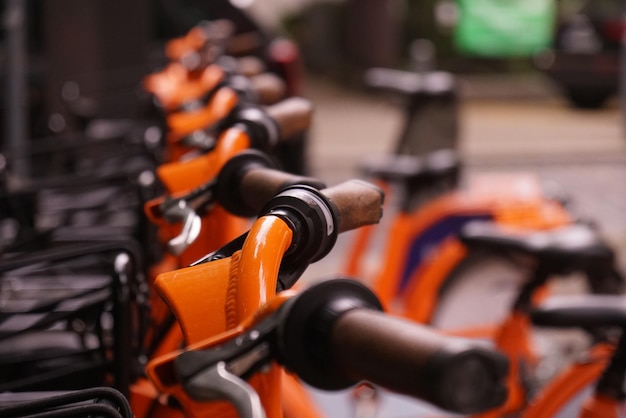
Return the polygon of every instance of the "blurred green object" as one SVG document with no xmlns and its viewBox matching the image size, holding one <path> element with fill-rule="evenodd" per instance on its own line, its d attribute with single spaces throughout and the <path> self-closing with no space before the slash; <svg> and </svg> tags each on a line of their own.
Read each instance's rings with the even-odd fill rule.
<svg viewBox="0 0 626 418">
<path fill-rule="evenodd" d="M 455 28 L 454 39 L 455 45 L 459 52 L 465 54 L 486 57 L 515 57 L 530 56 L 549 46 L 553 36 L 553 30 L 556 12 L 556 2 L 552 0 L 457 0 L 459 11 L 459 19 Z"/>
</svg>

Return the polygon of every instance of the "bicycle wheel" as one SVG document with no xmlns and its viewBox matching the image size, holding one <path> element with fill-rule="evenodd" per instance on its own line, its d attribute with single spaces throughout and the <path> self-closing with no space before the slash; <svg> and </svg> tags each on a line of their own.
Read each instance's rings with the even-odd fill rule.
<svg viewBox="0 0 626 418">
<path fill-rule="evenodd" d="M 522 283 L 531 273 L 531 265 L 524 260 L 491 251 L 472 250 L 453 270 L 440 290 L 437 305 L 431 319 L 431 324 L 439 329 L 454 330 L 487 325 L 493 325 L 502 321 L 507 315 L 518 291 Z"/>
</svg>

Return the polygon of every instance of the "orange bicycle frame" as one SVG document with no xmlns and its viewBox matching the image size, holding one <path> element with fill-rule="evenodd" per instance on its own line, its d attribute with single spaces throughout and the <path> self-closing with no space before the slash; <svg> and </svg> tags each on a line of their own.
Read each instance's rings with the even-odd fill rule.
<svg viewBox="0 0 626 418">
<path fill-rule="evenodd" d="M 607 344 L 600 344 L 593 347 L 587 359 L 581 362 L 575 363 L 549 383 L 540 394 L 521 415 L 522 418 L 551 418 L 564 407 L 567 403 L 584 389 L 598 381 L 612 355 L 614 348 Z M 618 405 L 615 400 L 604 398 L 598 395 L 593 395 L 584 404 L 578 418 L 617 418 Z"/>
<path fill-rule="evenodd" d="M 159 72 L 151 74 L 145 77 L 143 82 L 143 86 L 145 90 L 154 95 L 165 112 L 169 113 L 175 110 L 182 105 L 187 102 L 199 99 L 216 87 L 224 79 L 225 75 L 224 71 L 217 65 L 211 65 L 198 72 L 191 72 L 181 64 L 176 62 L 171 62 L 164 69 Z"/>
<path fill-rule="evenodd" d="M 165 185 L 170 195 L 175 197 L 196 188 L 214 178 L 223 166 L 232 156 L 241 151 L 250 148 L 250 139 L 246 132 L 234 126 L 221 134 L 217 142 L 216 148 L 210 152 L 188 161 L 170 163 L 160 166 L 157 171 L 159 177 Z M 230 214 L 217 204 L 207 215 L 203 216 L 200 236 L 179 256 L 179 266 L 188 265 L 197 260 L 213 249 L 217 248 L 244 232 L 249 225 L 247 220 Z M 162 220 L 153 217 L 151 207 L 160 204 L 162 200 L 157 199 L 146 203 L 146 214 L 161 230 L 161 238 L 164 242 L 180 233 L 180 225 L 169 225 Z"/>
<path fill-rule="evenodd" d="M 489 218 L 501 225 L 518 228 L 547 229 L 571 223 L 570 217 L 560 205 L 543 197 L 533 177 L 519 176 L 500 182 L 489 177 L 480 179 L 466 190 L 449 193 L 426 204 L 413 213 L 400 212 L 393 221 L 388 234 L 388 242 L 381 271 L 373 280 L 372 288 L 387 308 L 418 323 L 429 323 L 436 308 L 440 290 L 453 270 L 466 256 L 467 250 L 454 235 L 450 234 L 429 250 L 429 254 L 423 257 L 422 261 L 409 268 L 412 248 L 417 237 L 428 234 L 431 228 L 446 219 L 468 220 Z M 505 404 L 496 410 L 477 415 L 482 418 L 495 418 L 507 413 L 519 411 L 526 403 L 526 394 L 521 383 L 521 363 L 531 365 L 537 361 L 529 343 L 530 318 L 520 313 L 514 313 L 499 324 L 484 324 L 467 329 L 451 331 L 455 335 L 472 338 L 488 338 L 494 340 L 495 346 L 509 357 L 511 367 L 507 382 L 509 395 Z M 371 231 L 361 231 L 349 260 L 352 271 L 358 266 L 366 246 L 363 242 Z M 541 297 L 545 292 L 545 288 L 537 294 Z"/>
<path fill-rule="evenodd" d="M 173 311 L 180 324 L 190 349 L 207 348 L 240 334 L 254 322 L 255 315 L 263 316 L 277 309 L 290 292 L 286 292 L 274 300 L 278 272 L 282 258 L 291 243 L 292 231 L 284 221 L 272 216 L 266 216 L 255 222 L 242 248 L 230 257 L 160 275 L 156 282 L 156 288 Z M 268 371 L 257 375 L 249 382 L 259 395 L 268 418 L 279 418 L 283 416 L 283 409 L 288 416 L 299 417 L 311 417 L 315 407 L 307 401 L 306 395 L 295 379 L 284 377 L 282 369 L 275 365 Z M 177 397 L 188 417 L 236 416 L 232 406 L 224 402 L 202 403 L 191 400 L 169 375 L 171 362 L 181 352 L 176 352 L 150 362 L 147 369 L 150 377 L 161 391 Z M 281 387 L 284 382 L 287 392 L 299 394 L 298 402 L 292 400 L 284 405 Z M 261 314 L 256 313 L 264 306 Z"/>
<path fill-rule="evenodd" d="M 393 220 L 388 233 L 387 246 L 384 250 L 381 271 L 373 278 L 372 288 L 386 306 L 420 323 L 428 323 L 435 308 L 440 287 L 454 267 L 465 256 L 465 251 L 452 234 L 448 234 L 425 254 L 416 254 L 423 259 L 419 262 L 412 261 L 415 242 L 449 219 L 462 223 L 467 220 L 489 218 L 502 225 L 521 228 L 546 229 L 571 223 L 571 218 L 561 206 L 543 196 L 534 178 L 530 176 L 514 176 L 502 178 L 484 176 L 473 181 L 467 189 L 449 193 L 426 204 L 413 213 L 399 213 Z M 359 231 L 352 251 L 348 256 L 348 268 L 346 272 L 349 276 L 361 277 L 360 268 L 371 232 L 369 227 Z"/>
<path fill-rule="evenodd" d="M 196 131 L 204 129 L 221 120 L 225 119 L 238 103 L 239 99 L 236 92 L 228 87 L 222 87 L 216 91 L 205 105 L 198 110 L 173 113 L 167 116 L 167 124 L 169 131 L 167 135 L 167 148 L 170 161 L 177 161 L 194 149 L 182 143 L 182 139 Z"/>
</svg>

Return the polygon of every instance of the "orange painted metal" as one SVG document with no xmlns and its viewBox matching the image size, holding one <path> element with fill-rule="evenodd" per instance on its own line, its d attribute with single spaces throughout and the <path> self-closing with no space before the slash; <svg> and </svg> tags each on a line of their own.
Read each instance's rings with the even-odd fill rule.
<svg viewBox="0 0 626 418">
<path fill-rule="evenodd" d="M 209 152 L 198 156 L 192 159 L 168 163 L 160 165 L 157 169 L 157 175 L 166 188 L 169 195 L 174 197 L 203 185 L 217 175 L 222 167 L 228 159 L 238 152 L 250 147 L 250 138 L 244 130 L 238 127 L 233 127 L 222 133 L 217 140 L 216 148 Z"/>
<path fill-rule="evenodd" d="M 226 162 L 234 155 L 250 146 L 250 139 L 245 131 L 236 126 L 227 130 L 219 137 L 216 148 L 212 151 L 191 160 L 165 164 L 158 167 L 157 174 L 166 187 L 168 195 L 174 198 L 183 195 L 215 178 Z M 197 260 L 209 252 L 223 245 L 243 233 L 249 226 L 248 220 L 232 215 L 216 204 L 202 219 L 201 231 L 200 236 L 179 256 L 180 266 L 186 266 Z M 171 225 L 155 215 L 155 207 L 163 203 L 163 197 L 146 202 L 144 211 L 150 220 L 159 226 L 159 235 L 162 242 L 166 242 L 179 234 L 182 227 L 181 223 Z"/>
<path fill-rule="evenodd" d="M 610 344 L 600 344 L 593 347 L 588 355 L 586 360 L 578 362 L 572 365 L 545 386 L 537 397 L 531 401 L 529 407 L 522 413 L 521 418 L 552 418 L 585 389 L 589 387 L 594 386 L 609 361 L 614 349 Z M 586 402 L 578 418 L 610 418 L 617 417 L 617 406 L 614 401 L 593 396 Z"/>
<path fill-rule="evenodd" d="M 532 230 L 550 229 L 572 223 L 571 217 L 560 204 L 545 197 L 535 176 L 525 174 L 497 175 L 489 174 L 473 177 L 464 189 L 448 193 L 426 203 L 413 212 L 399 212 L 391 222 L 380 270 L 372 280 L 371 287 L 388 309 L 416 322 L 429 323 L 436 308 L 441 288 L 451 273 L 467 256 L 467 249 L 454 237 L 447 238 L 429 253 L 418 268 L 410 274 L 408 282 L 401 291 L 401 282 L 414 240 L 438 222 L 449 217 L 479 217 L 488 216 L 502 227 Z M 504 406 L 491 412 L 477 416 L 481 418 L 501 417 L 509 413 L 518 413 L 525 405 L 526 395 L 520 379 L 520 363 L 531 365 L 537 360 L 530 346 L 528 335 L 530 328 L 528 318 L 520 314 L 512 314 L 501 324 L 483 324 L 466 329 L 447 330 L 455 335 L 476 338 L 489 338 L 495 341 L 495 345 L 510 359 L 511 367 L 507 382 L 509 396 Z M 365 257 L 368 242 L 373 234 L 371 229 L 359 233 L 347 261 L 347 272 L 353 275 L 362 271 L 360 267 Z M 542 288 L 535 300 L 545 296 L 547 290 Z"/>
<path fill-rule="evenodd" d="M 202 185 L 215 178 L 225 163 L 235 154 L 249 147 L 250 141 L 246 132 L 235 127 L 227 130 L 220 136 L 217 147 L 211 152 L 189 161 L 165 164 L 159 167 L 157 171 L 159 177 L 165 185 L 170 196 L 175 197 L 183 195 L 193 189 Z M 230 214 L 217 204 L 201 218 L 201 231 L 198 237 L 179 257 L 179 266 L 186 266 L 237 237 L 249 228 L 249 220 Z M 159 235 L 162 242 L 166 242 L 179 234 L 182 227 L 180 223 L 171 225 L 154 215 L 154 207 L 162 203 L 163 199 L 159 198 L 146 203 L 145 212 L 152 222 L 159 226 Z"/>
<path fill-rule="evenodd" d="M 238 102 L 239 98 L 236 92 L 232 89 L 228 87 L 222 87 L 218 89 L 205 106 L 193 111 L 178 112 L 168 115 L 167 120 L 168 128 L 176 134 L 175 139 L 180 135 L 186 135 L 196 130 L 204 128 L 226 117 Z M 176 141 L 171 139 L 168 142 Z"/>
<path fill-rule="evenodd" d="M 129 401 L 135 418 L 183 418 L 184 414 L 180 409 L 168 404 L 166 396 L 160 394 L 152 382 L 145 378 L 141 378 L 134 382 L 130 389 Z"/>
<path fill-rule="evenodd" d="M 430 318 L 436 302 L 430 299 L 438 294 L 438 289 L 446 277 L 439 277 L 437 273 L 447 275 L 462 258 L 452 253 L 458 253 L 457 249 L 447 249 L 451 242 L 445 241 L 441 247 L 433 250 L 419 272 L 412 272 L 407 289 L 419 289 L 422 293 L 408 291 L 414 295 L 406 296 L 399 291 L 401 278 L 409 256 L 409 250 L 414 240 L 440 220 L 455 216 L 480 216 L 489 215 L 498 225 L 536 230 L 553 228 L 571 223 L 571 217 L 558 203 L 548 199 L 544 196 L 537 182 L 533 177 L 524 175 L 514 176 L 480 176 L 473 179 L 465 189 L 449 193 L 425 204 L 412 213 L 401 212 L 397 214 L 391 223 L 385 248 L 381 260 L 381 269 L 372 280 L 374 289 L 381 300 L 389 307 L 397 304 L 396 297 L 405 298 L 405 313 L 420 322 L 427 322 Z M 366 231 L 359 234 L 353 245 L 356 249 L 351 252 L 348 258 L 346 270 L 350 273 L 360 272 L 371 231 Z M 409 309 L 417 309 L 417 313 L 410 313 Z M 416 299 L 415 293 L 424 297 Z M 415 282 L 429 281 L 422 285 Z M 437 267 L 432 263 L 441 263 Z"/>
<path fill-rule="evenodd" d="M 233 328 L 252 315 L 275 294 L 277 274 L 282 256 L 290 244 L 292 232 L 284 222 L 274 217 L 263 217 L 254 224 L 242 249 L 231 256 L 227 258 L 165 273 L 158 276 L 154 286 L 172 310 L 183 331 L 187 344 L 192 344 Z M 262 235 L 263 239 L 253 239 Z"/>
<path fill-rule="evenodd" d="M 286 223 L 278 218 L 269 216 L 255 222 L 241 250 L 236 252 L 230 257 L 162 274 L 156 278 L 155 286 L 174 314 L 191 349 L 206 348 L 239 334 L 257 318 L 267 313 L 267 308 L 259 315 L 259 311 L 265 304 L 277 309 L 278 304 L 271 301 L 275 294 L 279 267 L 283 256 L 291 242 L 292 232 Z M 188 417 L 236 416 L 232 406 L 224 402 L 202 403 L 192 401 L 176 383 L 171 364 L 177 353 L 173 353 L 151 361 L 147 368 L 150 377 L 161 391 L 176 397 Z M 274 365 L 269 371 L 257 374 L 250 382 L 259 395 L 268 418 L 279 418 L 283 416 L 281 391 L 282 369 Z"/>
<path fill-rule="evenodd" d="M 198 51 L 206 45 L 208 39 L 203 29 L 199 27 L 193 27 L 183 36 L 169 40 L 165 46 L 165 52 L 167 57 L 171 60 L 180 60 L 186 55 L 192 52 Z"/>
<path fill-rule="evenodd" d="M 227 87 L 222 87 L 215 92 L 204 106 L 196 110 L 172 113 L 168 115 L 166 120 L 168 131 L 166 138 L 168 159 L 171 161 L 177 161 L 190 154 L 197 151 L 183 144 L 181 140 L 192 133 L 206 129 L 218 122 L 225 119 L 240 101 L 235 91 Z"/>
<path fill-rule="evenodd" d="M 319 418 L 323 416 L 322 412 L 315 404 L 309 393 L 294 375 L 285 372 L 283 373 L 282 392 L 282 401 L 284 417 L 287 418 Z"/>
<path fill-rule="evenodd" d="M 226 402 L 198 402 L 191 399 L 180 384 L 177 378 L 174 367 L 174 361 L 176 357 L 182 353 L 182 349 L 151 360 L 146 367 L 146 371 L 149 378 L 154 384 L 161 396 L 170 396 L 175 399 L 180 405 L 185 417 L 191 418 L 202 417 L 222 417 L 233 418 L 237 417 L 234 407 Z M 243 332 L 244 328 L 242 326 L 223 332 L 213 337 L 188 346 L 187 349 L 194 350 L 198 350 L 208 348 L 226 341 L 235 337 Z"/>
<path fill-rule="evenodd" d="M 169 103 L 171 97 L 177 94 L 176 90 L 180 84 L 185 82 L 189 75 L 187 69 L 179 63 L 173 62 L 167 64 L 161 71 L 147 75 L 143 80 L 142 84 L 145 91 L 155 96 L 161 106 L 162 105 L 166 110 L 173 106 Z"/>
<path fill-rule="evenodd" d="M 467 253 L 466 249 L 456 238 L 452 237 L 445 240 L 437 250 L 437 255 L 424 263 L 422 267 L 416 270 L 408 285 L 397 310 L 405 317 L 419 323 L 429 323 L 436 308 L 440 290 L 453 269 L 463 260 Z M 385 296 L 390 299 L 395 296 L 397 285 L 393 288 L 387 288 Z M 386 285 L 384 280 L 378 279 L 379 286 Z"/>
<path fill-rule="evenodd" d="M 204 183 L 215 176 L 230 157 L 249 146 L 249 138 L 245 132 L 237 128 L 233 128 L 226 131 L 219 139 L 216 149 L 192 161 L 159 167 L 159 175 L 169 187 L 169 192 L 174 196 L 180 195 Z M 216 205 L 202 218 L 201 233 L 194 243 L 176 258 L 166 255 L 163 261 L 153 270 L 154 278 L 158 272 L 168 279 L 168 273 L 178 276 L 182 274 L 188 278 L 186 269 L 183 273 L 175 268 L 188 265 L 210 252 L 220 247 L 238 236 L 248 229 L 250 221 L 228 214 L 220 205 Z M 217 329 L 201 330 L 199 338 L 193 327 L 189 330 L 179 328 L 179 324 L 194 324 L 201 327 L 196 318 L 204 318 L 204 315 L 188 318 L 184 317 L 186 311 L 174 312 L 180 318 L 175 326 L 171 327 L 155 349 L 154 356 L 160 356 L 180 348 L 184 339 L 189 343 L 226 330 L 223 328 Z M 163 220 L 154 216 L 154 207 L 162 203 L 163 198 L 146 203 L 145 211 L 149 218 L 159 226 L 159 236 L 163 243 L 180 233 L 181 224 L 169 225 Z M 160 296 L 154 296 L 152 300 L 151 322 L 155 324 L 161 323 L 173 306 L 166 306 Z M 195 293 L 199 289 L 190 288 L 190 294 L 211 295 L 219 300 L 210 301 L 205 300 L 203 305 L 225 306 L 225 300 L 220 300 L 217 293 L 209 289 L 204 293 Z M 165 300 L 173 300 L 188 301 L 188 296 L 178 295 Z M 222 323 L 218 317 L 210 323 L 214 325 Z M 148 342 L 154 337 L 149 329 L 147 337 Z M 219 287 L 220 283 L 217 279 L 213 285 Z M 181 285 L 186 284 L 185 280 L 181 279 Z M 199 269 L 199 275 L 204 269 Z"/>
<path fill-rule="evenodd" d="M 619 416 L 623 416 L 623 405 L 622 405 L 614 399 L 605 396 L 597 395 L 588 399 L 584 404 L 579 418 L 618 418 Z"/>
<path fill-rule="evenodd" d="M 165 301 L 179 301 L 185 305 L 195 296 L 207 297 L 201 304 L 189 306 L 226 306 L 226 299 L 220 298 L 225 294 L 214 291 L 222 285 L 228 286 L 216 278 L 208 289 L 198 288 L 199 284 L 211 279 L 206 279 L 204 268 L 210 264 L 202 265 L 197 268 L 174 270 L 177 268 L 188 265 L 210 252 L 220 247 L 238 236 L 248 229 L 250 221 L 230 214 L 217 204 L 202 218 L 201 234 L 186 250 L 176 258 L 166 255 L 162 262 L 152 271 L 164 280 L 176 278 L 181 287 L 172 286 L 181 294 L 166 296 Z M 233 128 L 226 131 L 220 137 L 215 150 L 189 162 L 168 165 L 159 167 L 159 174 L 165 181 L 174 197 L 183 194 L 215 177 L 221 168 L 230 157 L 249 146 L 249 138 L 245 132 L 238 128 Z M 151 321 L 159 324 L 172 309 L 178 320 L 176 325 L 171 328 L 157 347 L 154 356 L 161 356 L 179 349 L 184 341 L 191 343 L 225 331 L 225 317 L 221 317 L 212 310 L 204 313 L 192 312 L 179 308 L 176 304 L 166 306 L 160 296 L 155 296 L 152 301 Z M 162 242 L 166 242 L 180 232 L 181 225 L 168 225 L 164 220 L 154 216 L 154 207 L 162 202 L 163 198 L 146 203 L 145 211 L 149 218 L 159 226 L 159 235 Z M 219 269 L 220 263 L 210 263 L 211 269 L 215 268 Z M 198 321 L 198 318 L 214 318 L 209 321 Z M 189 288 L 184 287 L 187 282 L 191 284 Z M 167 285 L 158 291 L 166 291 Z M 182 324 L 191 324 L 183 329 Z M 149 334 L 148 338 L 154 337 Z M 226 405 L 227 410 L 231 407 Z"/>
<path fill-rule="evenodd" d="M 243 245 L 238 277 L 233 284 L 231 297 L 235 298 L 227 301 L 227 321 L 238 323 L 252 315 L 276 293 L 277 279 L 282 257 L 291 243 L 293 233 L 284 221 L 272 216 L 265 216 L 256 221 L 250 231 L 249 237 Z"/>
<path fill-rule="evenodd" d="M 522 384 L 525 371 L 521 368 L 527 367 L 531 371 L 536 365 L 537 359 L 533 350 L 530 344 L 530 332 L 531 328 L 529 316 L 524 313 L 514 312 L 506 318 L 504 322 L 500 327 L 495 336 L 495 347 L 506 355 L 509 361 L 509 373 L 506 380 L 506 384 L 508 392 L 507 400 L 502 406 L 492 411 L 476 415 L 476 417 L 485 418 L 493 418 L 507 416 L 507 414 L 518 413 L 528 403 L 527 394 Z"/>
<path fill-rule="evenodd" d="M 226 331 L 226 318 L 225 311 L 226 297 L 231 267 L 231 257 L 221 260 L 186 268 L 182 268 L 159 275 L 156 280 L 155 287 L 174 314 L 182 330 L 186 344 L 193 344 L 197 342 Z"/>
<path fill-rule="evenodd" d="M 151 74 L 145 77 L 143 81 L 143 86 L 145 90 L 154 95 L 165 113 L 173 112 L 186 103 L 201 99 L 218 86 L 225 76 L 224 72 L 218 65 L 210 65 L 197 72 L 191 72 L 178 62 L 171 62 L 164 69 L 159 72 Z"/>
</svg>

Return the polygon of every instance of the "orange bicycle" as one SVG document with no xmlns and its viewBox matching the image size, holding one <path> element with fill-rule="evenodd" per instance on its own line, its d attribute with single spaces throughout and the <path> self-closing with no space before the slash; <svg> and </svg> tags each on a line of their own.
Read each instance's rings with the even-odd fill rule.
<svg viewBox="0 0 626 418">
<path fill-rule="evenodd" d="M 202 75 L 192 81 L 171 80 L 169 74 L 155 74 L 145 80 L 145 89 L 153 94 L 161 105 L 166 132 L 166 152 L 170 161 L 175 161 L 195 151 L 209 149 L 214 145 L 215 137 L 224 126 L 225 121 L 241 104 L 248 105 L 255 103 L 268 105 L 276 103 L 284 98 L 284 83 L 276 76 L 266 73 L 248 77 L 236 74 L 227 74 L 223 68 L 217 65 L 212 65 L 203 70 Z"/>
<path fill-rule="evenodd" d="M 445 297 L 446 283 L 450 274 L 467 256 L 467 252 L 456 237 L 466 223 L 478 220 L 491 220 L 505 227 L 533 230 L 554 228 L 572 223 L 572 218 L 560 203 L 545 197 L 534 176 L 487 176 L 470 179 L 467 186 L 455 190 L 459 174 L 460 164 L 454 152 L 441 149 L 424 157 L 406 156 L 391 156 L 368 166 L 367 170 L 370 175 L 383 180 L 385 184 L 403 184 L 398 211 L 390 222 L 381 256 L 368 253 L 368 246 L 375 232 L 373 228 L 366 228 L 358 232 L 349 254 L 345 271 L 350 276 L 366 278 L 385 305 L 407 317 L 421 323 L 431 323 L 439 315 L 441 298 Z M 378 273 L 365 274 L 368 261 L 381 259 Z M 490 289 L 487 283 L 483 289 L 488 296 Z M 498 308 L 500 312 L 506 312 L 506 304 Z M 495 315 L 491 318 L 494 323 L 501 319 Z"/>
<path fill-rule="evenodd" d="M 150 202 L 148 209 L 151 219 L 159 219 L 160 224 L 175 221 L 182 221 L 182 226 L 179 234 L 169 240 L 167 244 L 171 256 L 159 266 L 163 272 L 186 266 L 180 261 L 175 261 L 174 256 L 180 256 L 188 246 L 199 241 L 201 245 L 195 248 L 216 249 L 228 242 L 228 236 L 232 240 L 247 230 L 248 221 L 242 221 L 258 213 L 265 203 L 281 190 L 290 185 L 306 185 L 319 189 L 323 188 L 324 184 L 313 178 L 299 176 L 277 170 L 274 161 L 258 150 L 250 149 L 237 153 L 225 163 L 214 179 L 184 195 L 163 198 Z M 164 319 L 170 317 L 169 311 L 161 312 L 156 308 L 163 305 L 154 293 L 152 314 L 153 318 L 153 326 L 148 336 L 149 356 L 163 354 L 177 348 L 181 341 L 172 341 L 166 344 L 162 341 L 164 331 L 175 325 Z M 237 184 L 244 179 L 248 181 L 257 177 L 265 178 L 264 189 L 256 189 L 253 193 L 243 194 L 238 191 Z M 170 270 L 164 270 L 168 265 Z"/>
<path fill-rule="evenodd" d="M 309 263 L 320 259 L 332 249 L 338 233 L 378 221 L 381 214 L 382 192 L 367 183 L 353 181 L 321 191 L 305 186 L 294 186 L 283 190 L 266 205 L 248 233 L 186 268 L 162 274 L 157 278 L 156 287 L 176 316 L 188 344 L 187 350 L 168 354 L 149 363 L 148 374 L 160 390 L 176 398 L 188 416 L 232 416 L 236 411 L 243 417 L 315 416 L 314 407 L 292 375 L 284 375 L 276 361 L 311 384 L 328 389 L 344 388 L 365 377 L 392 389 L 420 397 L 457 412 L 473 412 L 495 407 L 505 396 L 500 382 L 506 370 L 504 358 L 483 348 L 467 346 L 468 340 L 449 339 L 415 324 L 375 312 L 383 307 L 371 292 L 353 280 L 331 281 L 312 287 L 294 297 L 293 291 L 276 292 L 291 288 Z M 266 188 L 246 175 L 240 185 L 248 190 L 262 190 Z M 282 395 L 281 384 L 286 392 L 297 397 Z M 241 380 L 250 377 L 250 386 Z"/>
<path fill-rule="evenodd" d="M 491 334 L 495 346 L 510 359 L 511 367 L 507 382 L 509 395 L 507 401 L 500 409 L 479 416 L 498 417 L 525 410 L 539 384 L 535 378 L 540 356 L 536 345 L 532 344 L 531 312 L 536 304 L 546 297 L 546 286 L 553 278 L 575 279 L 574 273 L 584 274 L 586 291 L 597 293 L 621 293 L 624 281 L 615 265 L 615 255 L 591 227 L 583 224 L 572 225 L 547 231 L 510 230 L 493 223 L 476 222 L 466 225 L 459 239 L 469 251 L 479 257 L 469 257 L 463 266 L 450 276 L 445 303 L 449 303 L 448 308 L 463 310 L 469 318 L 455 331 L 453 327 L 458 314 L 453 314 L 451 319 L 444 316 L 437 318 L 452 334 L 472 337 Z M 486 333 L 483 327 L 486 317 L 495 314 L 487 307 L 493 302 L 479 298 L 482 289 L 473 289 L 477 282 L 465 279 L 471 275 L 497 274 L 502 286 L 500 294 L 493 294 L 510 304 L 504 320 L 495 328 Z M 481 251 L 489 251 L 494 255 L 499 254 L 500 265 L 493 265 L 494 258 L 487 260 L 480 257 Z M 468 301 L 467 293 L 475 299 L 473 304 L 456 304 L 460 296 L 463 301 Z M 543 363 L 557 360 L 544 355 Z M 491 267 L 485 268 L 485 261 L 491 262 Z"/>
<path fill-rule="evenodd" d="M 369 86 L 396 93 L 406 99 L 406 121 L 393 154 L 372 159 L 363 163 L 363 170 L 368 178 L 376 179 L 387 190 L 395 191 L 396 201 L 388 230 L 381 232 L 371 227 L 359 230 L 348 255 L 344 270 L 349 276 L 363 277 L 390 309 L 416 321 L 444 327 L 451 325 L 440 322 L 443 316 L 450 320 L 452 313 L 458 313 L 453 327 L 461 327 L 466 316 L 459 310 L 442 312 L 452 306 L 464 302 L 458 294 L 454 304 L 444 303 L 451 273 L 460 270 L 470 255 L 456 237 L 466 223 L 478 220 L 490 220 L 505 228 L 534 231 L 551 229 L 573 224 L 576 220 L 563 203 L 564 199 L 561 195 L 546 191 L 537 177 L 529 173 L 502 173 L 475 175 L 461 181 L 461 163 L 455 149 L 433 149 L 434 143 L 422 144 L 425 135 L 418 128 L 426 125 L 426 131 L 436 136 L 438 129 L 445 147 L 456 147 L 456 114 L 458 105 L 453 76 L 442 72 L 416 73 L 378 68 L 369 71 L 366 76 Z M 480 289 L 467 298 L 468 303 L 481 292 L 493 315 L 486 319 L 485 330 L 502 320 L 509 306 L 502 298 L 496 297 L 500 283 L 496 276 L 485 275 L 472 285 Z M 383 235 L 383 248 L 372 254 L 371 245 L 380 241 L 372 239 L 375 233 Z M 434 108 L 448 116 L 426 121 L 424 116 Z M 471 257 L 497 260 L 497 255 L 484 252 Z M 371 267 L 375 260 L 377 269 Z"/>
<path fill-rule="evenodd" d="M 174 270 L 193 263 L 210 251 L 218 248 L 246 231 L 249 224 L 248 218 L 257 213 L 261 206 L 283 187 L 289 184 L 302 183 L 322 187 L 321 182 L 272 170 L 272 183 L 263 190 L 254 189 L 243 196 L 231 190 L 231 184 L 248 171 L 256 173 L 274 165 L 269 158 L 257 152 L 239 152 L 250 147 L 251 143 L 258 145 L 309 125 L 311 109 L 310 102 L 301 99 L 293 98 L 265 110 L 251 108 L 252 112 L 242 114 L 240 120 L 220 136 L 215 150 L 190 161 L 169 164 L 160 168 L 159 174 L 170 187 L 190 187 L 170 195 L 146 203 L 147 216 L 159 226 L 161 238 L 173 253 L 165 255 L 163 260 L 151 270 L 149 286 L 159 273 Z M 170 312 L 156 293 L 151 292 L 151 323 L 145 341 L 148 358 L 165 354 L 180 347 L 184 338 Z M 144 381 L 134 387 L 142 400 L 150 384 Z M 158 395 L 152 390 L 146 397 L 149 402 Z"/>
<path fill-rule="evenodd" d="M 626 362 L 624 358 L 626 345 L 626 335 L 624 331 L 626 324 L 625 300 L 623 296 L 607 295 L 586 295 L 582 296 L 559 296 L 548 299 L 535 308 L 531 313 L 532 322 L 536 325 L 552 328 L 580 328 L 591 334 L 597 341 L 587 355 L 566 369 L 544 387 L 521 416 L 525 418 L 563 418 L 567 417 L 590 418 L 617 418 L 624 415 L 624 401 L 626 397 L 623 386 L 626 376 Z M 610 330 L 618 329 L 622 333 L 618 336 L 611 336 Z"/>
</svg>

